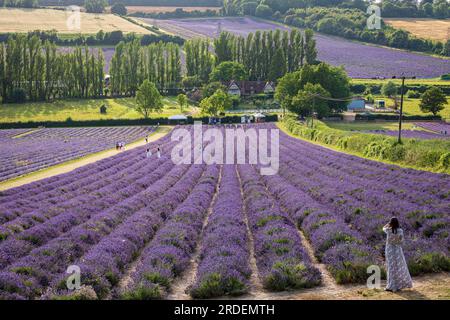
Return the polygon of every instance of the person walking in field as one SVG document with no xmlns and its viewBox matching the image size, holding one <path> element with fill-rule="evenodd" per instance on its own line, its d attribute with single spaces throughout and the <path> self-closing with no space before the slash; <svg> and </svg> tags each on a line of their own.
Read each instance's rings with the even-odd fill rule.
<svg viewBox="0 0 450 320">
<path fill-rule="evenodd" d="M 146 151 L 146 157 L 149 158 L 152 156 L 152 153 L 150 148 L 149 147 Z"/>
<path fill-rule="evenodd" d="M 396 292 L 406 288 L 412 288 L 412 280 L 408 268 L 405 257 L 403 253 L 402 246 L 404 242 L 404 234 L 396 217 L 393 217 L 388 224 L 383 227 L 383 230 L 387 236 L 385 253 L 387 270 L 387 285 L 385 289 L 387 291 Z"/>
<path fill-rule="evenodd" d="M 157 157 L 158 159 L 161 158 L 161 149 L 158 145 L 157 152 Z"/>
</svg>

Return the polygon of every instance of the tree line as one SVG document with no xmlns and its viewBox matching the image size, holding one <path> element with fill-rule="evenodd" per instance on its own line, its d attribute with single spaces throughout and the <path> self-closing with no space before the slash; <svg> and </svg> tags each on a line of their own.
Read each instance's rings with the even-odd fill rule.
<svg viewBox="0 0 450 320">
<path fill-rule="evenodd" d="M 55 30 L 44 31 L 36 30 L 27 33 L 28 37 L 36 35 L 43 41 L 47 40 L 60 46 L 82 46 L 86 45 L 91 46 L 97 46 L 104 45 L 111 46 L 119 44 L 122 41 L 127 42 L 131 42 L 135 40 L 140 40 L 141 45 L 148 45 L 152 43 L 167 42 L 175 43 L 180 45 L 184 45 L 184 39 L 180 37 L 166 34 L 148 34 L 140 35 L 133 33 L 124 34 L 121 30 L 106 32 L 99 30 L 96 34 L 90 35 L 79 35 L 68 37 L 60 37 Z M 15 38 L 15 34 L 11 33 L 0 33 L 0 42 L 6 42 L 11 37 Z"/>
<path fill-rule="evenodd" d="M 168 43 L 162 43 L 152 44 L 148 46 L 141 46 L 139 40 L 127 43 L 121 42 L 116 48 L 111 61 L 110 72 L 111 82 L 110 89 L 112 95 L 127 95 L 134 96 L 139 86 L 144 80 L 148 80 L 156 85 L 159 91 L 166 91 L 177 87 L 181 81 L 182 73 L 181 54 L 179 45 Z"/>
<path fill-rule="evenodd" d="M 48 41 L 42 41 L 36 36 L 17 35 L 8 39 L 6 43 L 0 43 L 0 92 L 3 102 L 22 102 L 26 100 L 34 101 L 49 100 L 61 98 L 87 98 L 101 96 L 103 92 L 104 66 L 104 59 L 102 50 L 93 50 L 86 47 L 77 47 L 65 52 L 58 50 L 55 44 Z"/>
<path fill-rule="evenodd" d="M 139 38 L 126 42 L 122 41 L 116 46 L 110 65 L 109 86 L 105 86 L 104 71 L 104 59 L 102 50 L 90 49 L 86 46 L 60 49 L 50 40 L 41 40 L 39 35 L 34 34 L 10 36 L 5 43 L 0 43 L 0 75 L 1 95 L 4 102 L 45 101 L 61 98 L 87 98 L 110 94 L 116 96 L 134 96 L 139 86 L 146 80 L 154 84 L 160 92 L 168 95 L 178 94 L 181 87 L 190 89 L 201 86 L 211 81 L 248 80 L 275 81 L 288 72 L 296 71 L 304 65 L 316 63 L 317 52 L 312 30 L 306 30 L 304 34 L 297 30 L 290 32 L 278 30 L 251 34 L 244 38 L 224 32 L 214 41 L 207 39 L 193 39 L 185 42 L 183 55 L 180 45 L 160 42 L 144 46 Z"/>
<path fill-rule="evenodd" d="M 261 80 L 265 81 L 270 80 L 275 81 L 287 72 L 292 72 L 297 70 L 305 64 L 313 64 L 316 62 L 317 54 L 316 44 L 314 39 L 312 30 L 305 30 L 303 35 L 299 30 L 283 31 L 278 29 L 268 31 L 251 33 L 246 37 L 235 36 L 229 33 L 222 33 L 218 38 L 214 40 L 214 46 L 216 57 L 216 65 L 226 61 L 234 61 L 242 64 L 247 71 L 250 80 Z"/>
</svg>

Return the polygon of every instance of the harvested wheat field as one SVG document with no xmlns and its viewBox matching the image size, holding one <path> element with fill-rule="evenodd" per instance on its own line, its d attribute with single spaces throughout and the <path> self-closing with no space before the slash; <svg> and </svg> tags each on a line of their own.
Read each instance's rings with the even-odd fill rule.
<svg viewBox="0 0 450 320">
<path fill-rule="evenodd" d="M 414 35 L 421 38 L 443 41 L 447 41 L 450 37 L 450 19 L 439 20 L 437 19 L 427 19 L 405 18 L 397 18 L 393 19 L 383 19 L 386 23 L 396 28 L 403 29 L 410 32 Z"/>
<path fill-rule="evenodd" d="M 67 33 L 71 34 L 76 33 L 91 34 L 96 33 L 100 30 L 107 32 L 120 30 L 127 33 L 147 34 L 151 32 L 120 17 L 110 14 L 94 14 L 81 12 L 80 28 L 69 28 L 66 23 L 72 14 L 63 10 L 43 9 L 12 9 L 0 8 L 0 30 L 5 33 L 8 32 L 27 32 L 37 30 L 55 30 L 60 33 Z"/>
</svg>

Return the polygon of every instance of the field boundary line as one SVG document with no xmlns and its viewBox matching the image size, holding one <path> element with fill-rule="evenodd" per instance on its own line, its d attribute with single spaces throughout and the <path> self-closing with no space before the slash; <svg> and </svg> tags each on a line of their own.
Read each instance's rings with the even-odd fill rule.
<svg viewBox="0 0 450 320">
<path fill-rule="evenodd" d="M 223 170 L 223 165 L 220 166 L 218 179 L 216 185 L 215 192 L 213 196 L 205 218 L 203 222 L 202 229 L 199 236 L 197 245 L 188 265 L 182 276 L 175 280 L 171 287 L 170 292 L 165 299 L 170 300 L 192 300 L 191 296 L 186 292 L 186 291 L 190 285 L 194 284 L 198 268 L 199 260 L 203 239 L 204 233 L 209 221 L 210 216 L 212 215 L 214 206 L 217 198 L 220 191 L 220 186 L 222 178 Z"/>
<path fill-rule="evenodd" d="M 113 148 L 105 150 L 65 162 L 37 171 L 15 178 L 1 182 L 0 183 L 0 191 L 4 191 L 10 189 L 18 187 L 34 182 L 62 174 L 67 173 L 84 166 L 113 156 L 119 153 Z M 170 132 L 173 128 L 166 126 L 162 126 L 149 136 L 149 142 L 153 142 L 159 140 Z M 145 145 L 145 139 L 141 139 L 127 145 L 127 150 L 131 150 Z"/>
</svg>

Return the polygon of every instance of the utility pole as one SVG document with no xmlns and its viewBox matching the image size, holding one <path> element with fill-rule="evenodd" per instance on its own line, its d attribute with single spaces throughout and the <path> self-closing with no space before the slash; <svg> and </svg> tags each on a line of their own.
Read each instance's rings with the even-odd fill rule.
<svg viewBox="0 0 450 320">
<path fill-rule="evenodd" d="M 399 117 L 398 134 L 398 143 L 401 143 L 402 123 L 403 111 L 404 89 L 405 79 L 413 79 L 417 78 L 415 76 L 411 77 L 409 77 L 401 76 L 400 78 L 402 81 L 401 88 L 401 92 L 400 111 Z M 394 76 L 393 75 L 392 79 L 396 79 L 398 77 Z"/>
</svg>

